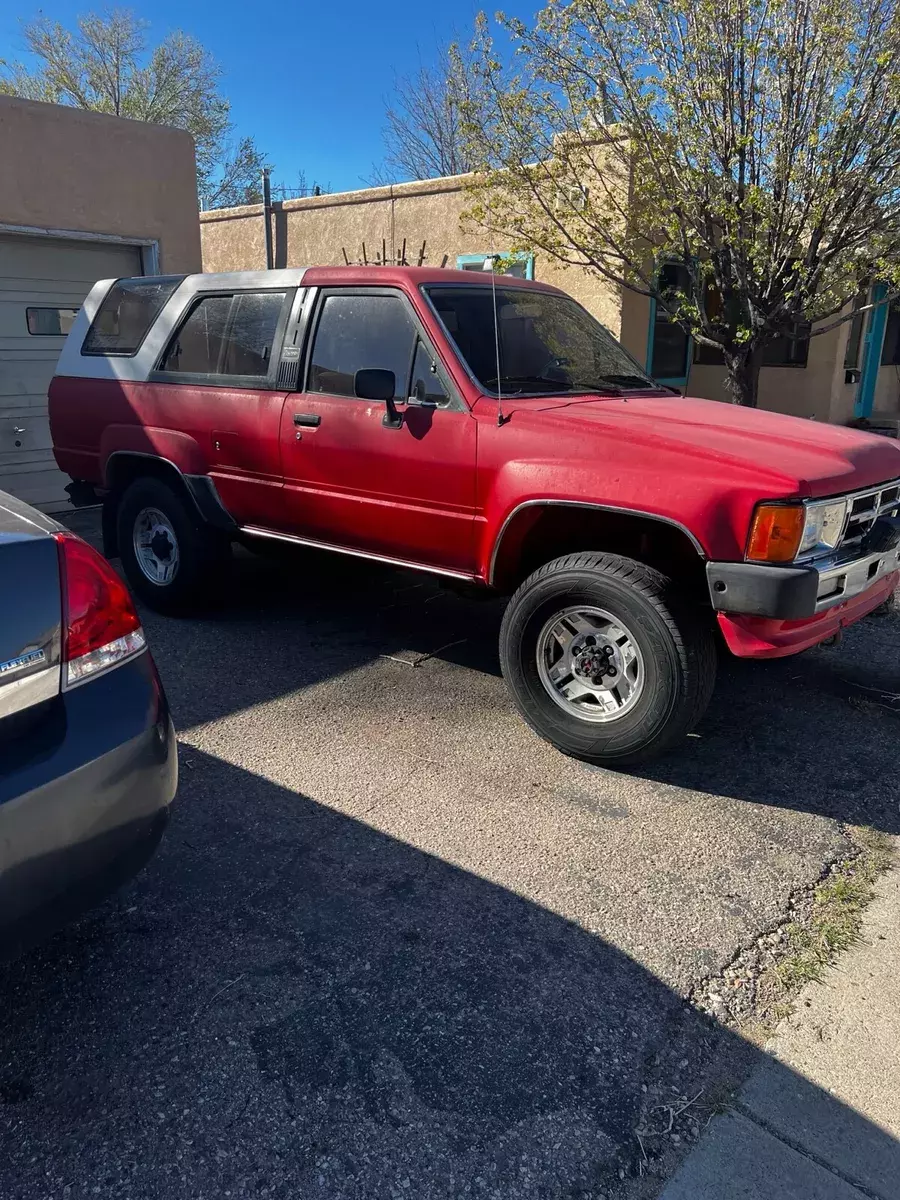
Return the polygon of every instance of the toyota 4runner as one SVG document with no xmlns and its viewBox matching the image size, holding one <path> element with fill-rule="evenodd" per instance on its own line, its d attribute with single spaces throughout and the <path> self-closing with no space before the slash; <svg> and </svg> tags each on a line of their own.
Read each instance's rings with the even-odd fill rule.
<svg viewBox="0 0 900 1200">
<path fill-rule="evenodd" d="M 219 579 L 232 543 L 269 539 L 397 564 L 512 595 L 500 630 L 501 667 L 519 710 L 536 731 L 569 755 L 612 766 L 636 763 L 682 739 L 700 718 L 713 692 L 717 637 L 735 655 L 754 659 L 794 654 L 833 637 L 887 599 L 898 582 L 900 448 L 883 437 L 680 395 L 656 384 L 599 323 L 562 291 L 535 282 L 452 270 L 346 267 L 108 280 L 95 284 L 68 336 L 48 398 L 56 462 L 73 479 L 103 489 L 106 553 L 119 553 L 130 585 L 149 605 L 169 613 L 189 608 Z"/>
</svg>

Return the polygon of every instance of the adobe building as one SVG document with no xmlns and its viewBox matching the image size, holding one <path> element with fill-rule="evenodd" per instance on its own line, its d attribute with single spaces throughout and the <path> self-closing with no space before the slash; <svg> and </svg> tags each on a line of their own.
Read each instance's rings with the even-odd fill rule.
<svg viewBox="0 0 900 1200">
<path fill-rule="evenodd" d="M 464 176 L 456 176 L 273 203 L 270 219 L 274 266 L 333 265 L 349 262 L 395 260 L 405 252 L 406 261 L 414 265 L 422 255 L 426 264 L 481 269 L 486 254 L 504 254 L 509 250 L 461 221 L 467 202 Z M 897 428 L 900 416 L 900 307 L 882 307 L 831 332 L 803 341 L 784 339 L 770 346 L 760 380 L 760 407 L 823 421 L 845 423 L 862 416 Z M 513 270 L 566 289 L 612 331 L 655 378 L 695 395 L 727 401 L 725 367 L 705 348 L 697 346 L 648 299 L 623 290 L 579 268 L 566 268 L 541 253 L 522 256 Z M 259 269 L 266 265 L 264 208 L 260 205 L 200 213 L 204 271 Z"/>
<path fill-rule="evenodd" d="M 201 270 L 195 161 L 193 139 L 183 131 L 57 105 L 33 102 L 0 95 L 0 320 L 0 488 L 48 511 L 68 506 L 67 479 L 59 473 L 53 460 L 47 416 L 47 389 L 68 328 L 90 287 L 99 278 Z"/>
</svg>

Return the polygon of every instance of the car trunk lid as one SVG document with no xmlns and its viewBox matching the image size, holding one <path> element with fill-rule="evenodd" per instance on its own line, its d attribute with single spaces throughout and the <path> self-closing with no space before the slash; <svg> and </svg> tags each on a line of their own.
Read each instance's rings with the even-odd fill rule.
<svg viewBox="0 0 900 1200">
<path fill-rule="evenodd" d="M 57 544 L 51 536 L 58 526 L 3 496 L 0 500 L 0 737 L 11 729 L 10 718 L 59 695 L 61 680 L 61 625 L 62 611 Z"/>
</svg>

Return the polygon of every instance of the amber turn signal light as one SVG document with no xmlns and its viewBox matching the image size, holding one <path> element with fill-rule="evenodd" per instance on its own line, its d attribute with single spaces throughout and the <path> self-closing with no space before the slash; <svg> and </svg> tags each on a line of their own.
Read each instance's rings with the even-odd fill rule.
<svg viewBox="0 0 900 1200">
<path fill-rule="evenodd" d="M 805 511 L 803 505 L 784 505 L 764 504 L 758 506 L 754 514 L 747 546 L 747 559 L 756 562 L 782 563 L 792 561 L 797 553 L 801 543 L 805 521 Z"/>
</svg>

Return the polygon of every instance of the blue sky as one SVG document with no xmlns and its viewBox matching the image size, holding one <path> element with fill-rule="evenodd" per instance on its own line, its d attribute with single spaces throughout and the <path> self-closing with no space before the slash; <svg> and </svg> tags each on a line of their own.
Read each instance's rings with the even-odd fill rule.
<svg viewBox="0 0 900 1200">
<path fill-rule="evenodd" d="M 223 90 L 230 100 L 237 133 L 253 135 L 275 165 L 273 180 L 291 185 L 303 169 L 310 184 L 316 181 L 335 191 L 360 187 L 381 155 L 384 99 L 391 91 L 394 73 L 416 68 L 419 56 L 428 61 L 438 42 L 469 31 L 484 0 L 450 0 L 430 5 L 419 0 L 351 0 L 264 4 L 238 0 L 150 0 L 127 4 L 121 3 L 151 22 L 150 37 L 162 38 L 172 28 L 181 28 L 200 39 L 224 67 Z M 48 17 L 71 25 L 78 14 L 106 7 L 103 1 L 37 0 L 32 8 L 15 1 L 0 5 L 0 58 L 25 59 L 19 24 L 39 10 Z M 513 0 L 505 9 L 525 17 L 540 4 Z"/>
</svg>

